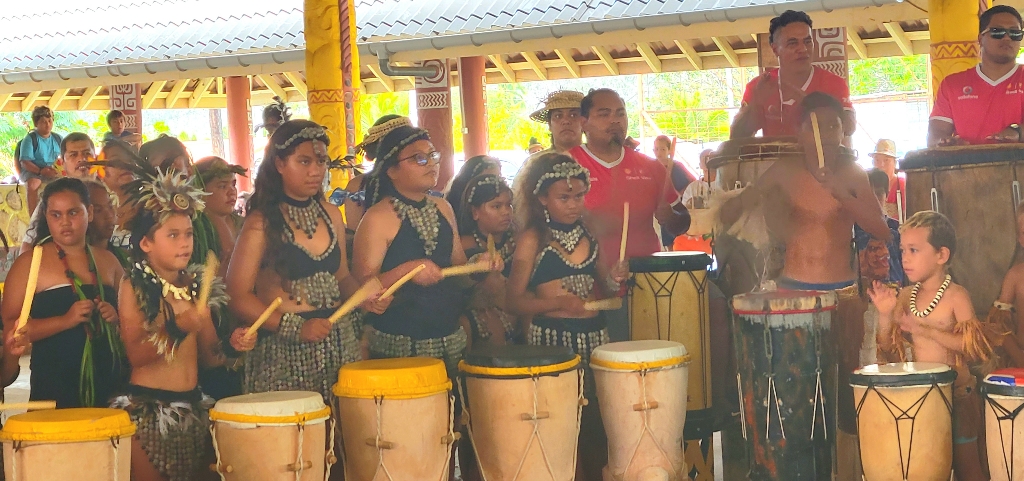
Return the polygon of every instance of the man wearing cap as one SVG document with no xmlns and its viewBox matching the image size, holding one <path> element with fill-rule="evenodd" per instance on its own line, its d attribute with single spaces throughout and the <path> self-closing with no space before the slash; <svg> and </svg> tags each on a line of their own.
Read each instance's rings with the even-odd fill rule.
<svg viewBox="0 0 1024 481">
<path fill-rule="evenodd" d="M 529 119 L 548 124 L 551 140 L 551 147 L 534 153 L 531 148 L 531 154 L 517 173 L 512 182 L 513 199 L 516 203 L 514 211 L 525 215 L 525 205 L 520 205 L 519 201 L 525 198 L 521 193 L 523 174 L 531 162 L 548 153 L 565 153 L 582 143 L 582 118 L 580 114 L 580 104 L 583 97 L 582 93 L 574 91 L 561 90 L 553 92 L 545 99 L 542 107 L 531 114 Z M 517 215 L 517 221 L 522 222 L 521 218 Z"/>
<path fill-rule="evenodd" d="M 887 139 L 880 139 L 877 143 L 874 151 L 870 154 L 875 168 L 885 173 L 889 179 L 889 187 L 884 209 L 886 215 L 901 222 L 903 220 L 901 214 L 906 210 L 906 189 L 905 180 L 897 175 L 897 154 L 894 141 Z"/>
</svg>

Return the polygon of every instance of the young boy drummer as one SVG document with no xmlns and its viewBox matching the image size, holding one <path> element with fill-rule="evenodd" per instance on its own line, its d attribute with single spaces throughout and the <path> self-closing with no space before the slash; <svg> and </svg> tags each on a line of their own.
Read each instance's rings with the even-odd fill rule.
<svg viewBox="0 0 1024 481">
<path fill-rule="evenodd" d="M 954 445 L 953 465 L 958 479 L 970 480 L 985 479 L 977 441 L 981 400 L 976 389 L 976 379 L 967 368 L 968 364 L 988 359 L 990 351 L 974 311 L 968 291 L 960 285 L 951 282 L 948 265 L 956 250 L 955 230 L 947 217 L 935 211 L 922 211 L 913 215 L 901 226 L 901 249 L 906 277 L 913 285 L 898 292 L 876 280 L 868 293 L 879 312 L 878 345 L 879 357 L 888 352 L 889 361 L 905 362 L 904 338 L 912 344 L 915 361 L 947 364 L 958 372 L 954 385 L 953 416 Z"/>
<path fill-rule="evenodd" d="M 131 231 L 133 261 L 120 285 L 119 296 L 120 331 L 132 369 L 127 393 L 114 399 L 112 407 L 126 409 L 138 428 L 132 448 L 132 475 L 135 480 L 154 480 L 183 481 L 196 479 L 210 442 L 207 412 L 213 401 L 198 389 L 198 368 L 222 365 L 224 357 L 209 310 L 227 303 L 222 287 L 216 282 L 208 303 L 198 300 L 203 266 L 188 265 L 193 249 L 193 217 L 205 207 L 201 199 L 204 194 L 181 175 L 175 173 L 161 174 L 151 168 L 139 167 L 139 178 L 128 187 L 133 214 L 126 224 Z"/>
</svg>

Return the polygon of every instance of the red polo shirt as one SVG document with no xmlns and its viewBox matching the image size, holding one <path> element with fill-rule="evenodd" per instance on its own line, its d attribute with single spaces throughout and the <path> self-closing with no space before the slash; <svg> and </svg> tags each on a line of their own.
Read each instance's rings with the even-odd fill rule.
<svg viewBox="0 0 1024 481">
<path fill-rule="evenodd" d="M 781 88 L 779 93 L 763 112 L 764 117 L 760 119 L 764 136 L 795 136 L 799 133 L 801 112 L 796 99 L 783 99 Z M 850 98 L 849 87 L 846 80 L 824 69 L 814 66 L 805 84 L 800 88 L 804 93 L 821 92 L 828 94 L 839 100 L 845 110 L 854 110 Z M 762 77 L 758 76 L 747 84 L 742 100 L 744 105 L 752 101 L 755 89 Z M 769 72 L 770 78 L 777 82 L 779 77 L 779 69 L 775 68 Z"/>
<path fill-rule="evenodd" d="M 942 82 L 931 114 L 930 119 L 953 123 L 955 133 L 970 144 L 992 143 L 986 138 L 1003 130 L 1010 125 L 1024 123 L 1024 69 L 1017 66 L 1002 78 L 993 80 L 983 75 L 980 64 L 974 68 L 948 76 Z"/>
<path fill-rule="evenodd" d="M 590 171 L 591 189 L 585 199 L 585 205 L 591 215 L 601 217 L 603 221 L 620 227 L 622 223 L 624 202 L 630 202 L 630 213 L 626 251 L 627 258 L 647 256 L 660 251 L 661 247 L 654 229 L 654 212 L 663 196 L 668 202 L 674 202 L 678 197 L 672 186 L 665 183 L 666 173 L 664 167 L 655 160 L 631 149 L 624 149 L 620 158 L 614 162 L 607 163 L 597 158 L 583 145 L 574 148 L 567 153 Z M 612 265 L 617 260 L 621 238 L 621 228 L 614 228 L 598 238 L 602 260 Z"/>
</svg>

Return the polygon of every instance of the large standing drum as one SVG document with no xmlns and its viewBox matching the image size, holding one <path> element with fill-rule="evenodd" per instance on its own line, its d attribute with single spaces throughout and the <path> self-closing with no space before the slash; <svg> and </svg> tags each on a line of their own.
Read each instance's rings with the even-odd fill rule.
<svg viewBox="0 0 1024 481">
<path fill-rule="evenodd" d="M 596 348 L 591 357 L 603 422 L 609 443 L 609 463 L 603 474 L 604 481 L 683 480 L 687 478 L 682 446 L 687 404 L 686 399 L 689 356 L 684 345 L 672 341 L 647 340 L 611 343 Z"/>
<path fill-rule="evenodd" d="M 260 480 L 265 481 L 316 481 L 323 480 L 334 462 L 333 445 L 334 438 L 327 426 L 331 411 L 319 393 L 300 391 L 281 391 L 249 394 L 225 398 L 217 402 L 209 414 L 217 459 L 216 470 L 228 481 Z"/>
<path fill-rule="evenodd" d="M 856 405 L 862 469 L 865 481 L 949 481 L 952 473 L 952 385 L 957 373 L 944 364 L 932 363 L 897 363 L 866 366 L 854 372 L 850 379 Z"/>
<path fill-rule="evenodd" d="M 469 434 L 477 455 L 480 471 L 486 481 L 558 481 L 574 479 L 577 456 L 577 447 L 583 403 L 583 376 L 579 357 L 568 348 L 549 346 L 491 346 L 469 353 L 458 366 L 465 380 L 470 418 Z"/>
<path fill-rule="evenodd" d="M 456 438 L 453 432 L 453 398 L 450 394 L 452 385 L 441 359 L 415 357 L 361 361 L 348 364 L 339 369 L 338 381 L 332 390 L 337 397 L 337 417 L 343 441 L 345 479 L 349 481 L 374 481 L 387 479 L 397 481 L 426 480 L 447 480 L 451 451 Z"/>
<path fill-rule="evenodd" d="M 742 420 L 750 465 L 749 480 L 831 480 L 836 431 L 836 383 L 837 369 L 834 321 L 837 299 L 835 292 L 801 291 L 782 291 L 740 295 L 733 299 L 734 321 L 734 342 L 736 346 Z"/>
<path fill-rule="evenodd" d="M 987 376 L 981 386 L 981 391 L 985 398 L 985 422 L 989 467 L 992 481 L 1015 481 L 1024 479 L 1024 419 L 1020 416 L 1024 408 L 1024 369 L 1004 369 L 998 370 Z"/>
<path fill-rule="evenodd" d="M 0 434 L 3 445 L 5 479 L 13 481 L 38 480 L 114 481 L 128 481 L 130 476 L 131 458 L 131 436 L 137 431 L 126 411 L 106 408 L 74 408 L 57 410 L 37 411 L 16 415 L 8 419 Z"/>
<path fill-rule="evenodd" d="M 955 228 L 957 240 L 957 251 L 951 262 L 951 273 L 957 283 L 964 285 L 971 294 L 973 303 L 977 312 L 987 312 L 993 300 L 998 298 L 1003 277 L 1013 263 L 1017 251 L 1016 206 L 1022 199 L 1019 179 L 1024 179 L 1024 144 L 945 147 L 909 152 L 900 167 L 906 173 L 907 217 L 922 210 L 936 210 L 947 216 Z"/>
</svg>

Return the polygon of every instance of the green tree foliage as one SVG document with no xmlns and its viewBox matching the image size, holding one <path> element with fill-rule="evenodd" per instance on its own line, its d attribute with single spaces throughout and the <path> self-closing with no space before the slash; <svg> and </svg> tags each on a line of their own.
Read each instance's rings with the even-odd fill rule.
<svg viewBox="0 0 1024 481">
<path fill-rule="evenodd" d="M 885 93 L 924 91 L 928 89 L 929 74 L 927 55 L 914 55 L 912 56 L 877 58 L 850 61 L 850 90 L 852 96 L 858 96 Z"/>
</svg>

